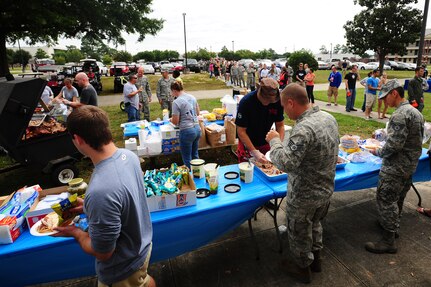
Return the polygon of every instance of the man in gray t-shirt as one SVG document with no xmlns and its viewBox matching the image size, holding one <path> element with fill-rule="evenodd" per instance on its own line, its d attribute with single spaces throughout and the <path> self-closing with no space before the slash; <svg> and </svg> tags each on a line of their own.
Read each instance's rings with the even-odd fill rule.
<svg viewBox="0 0 431 287">
<path fill-rule="evenodd" d="M 143 91 L 143 87 L 138 88 L 137 90 L 136 84 L 137 80 L 137 76 L 134 74 L 130 74 L 129 77 L 129 81 L 124 85 L 123 92 L 125 107 L 125 109 L 128 115 L 128 122 L 131 122 L 140 120 L 140 111 L 139 104 L 140 106 L 139 99 L 139 93 Z"/>
<path fill-rule="evenodd" d="M 73 108 L 77 108 L 86 105 L 98 106 L 97 92 L 94 88 L 89 82 L 88 76 L 83 72 L 79 72 L 75 77 L 75 80 L 80 88 L 81 86 L 82 88 L 80 99 L 80 102 L 73 102 L 66 99 L 62 99 L 64 104 Z"/>
<path fill-rule="evenodd" d="M 118 149 L 113 142 L 108 118 L 105 112 L 97 107 L 87 105 L 74 110 L 68 117 L 67 128 L 78 150 L 91 159 L 95 167 L 83 203 L 80 199 L 78 207 L 72 208 L 72 212 L 80 213 L 85 212 L 89 227 L 88 233 L 74 226 L 60 227 L 56 228 L 59 232 L 55 236 L 74 237 L 86 253 L 96 257 L 96 272 L 98 276 L 99 286 L 109 286 L 113 284 L 120 286 L 155 286 L 154 280 L 147 274 L 147 270 L 151 253 L 152 228 L 146 196 L 142 173 L 138 157 L 130 151 L 123 149 Z"/>
</svg>

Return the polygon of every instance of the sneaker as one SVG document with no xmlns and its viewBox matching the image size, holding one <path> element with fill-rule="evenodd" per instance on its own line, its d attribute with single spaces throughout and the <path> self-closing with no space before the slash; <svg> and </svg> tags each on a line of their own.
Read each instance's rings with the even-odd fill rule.
<svg viewBox="0 0 431 287">
<path fill-rule="evenodd" d="M 335 102 L 334 106 L 338 106 L 337 102 L 336 104 Z"/>
<path fill-rule="evenodd" d="M 331 106 L 331 104 L 329 103 L 327 104 L 325 105 L 327 106 Z"/>
<path fill-rule="evenodd" d="M 364 120 L 370 120 L 372 118 L 368 116 L 364 118 L 366 119 Z"/>
<path fill-rule="evenodd" d="M 353 109 L 355 108 L 351 109 L 349 110 L 351 111 L 357 111 L 357 109 Z"/>
</svg>

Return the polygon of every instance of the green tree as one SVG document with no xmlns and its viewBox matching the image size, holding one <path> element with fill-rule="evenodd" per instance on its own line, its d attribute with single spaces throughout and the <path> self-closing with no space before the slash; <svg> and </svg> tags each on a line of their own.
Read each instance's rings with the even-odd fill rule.
<svg viewBox="0 0 431 287">
<path fill-rule="evenodd" d="M 232 51 L 228 50 L 226 46 L 223 46 L 221 50 L 222 51 L 218 53 L 218 55 L 219 57 L 224 58 L 227 60 L 234 60 L 234 53 Z"/>
<path fill-rule="evenodd" d="M 322 45 L 319 50 L 321 54 L 329 54 L 329 51 L 328 51 L 326 46 L 324 45 Z"/>
<path fill-rule="evenodd" d="M 340 52 L 342 48 L 343 47 L 339 44 L 336 44 L 333 49 L 333 53 L 336 54 L 340 53 Z"/>
<path fill-rule="evenodd" d="M 113 0 L 109 1 L 101 0 L 33 0 L 31 1 L 2 1 L 0 8 L 0 76 L 7 76 L 12 79 L 7 63 L 6 42 L 13 43 L 20 39 L 26 39 L 27 44 L 34 44 L 38 42 L 49 43 L 54 43 L 61 37 L 73 38 L 86 36 L 94 39 L 110 41 L 114 43 L 125 44 L 121 32 L 132 33 L 137 33 L 141 42 L 147 34 L 154 35 L 163 27 L 163 19 L 148 18 L 148 15 L 152 12 L 151 7 L 152 0 L 133 1 L 127 0 Z"/>
<path fill-rule="evenodd" d="M 143 52 L 138 52 L 137 54 L 133 56 L 133 61 L 136 62 L 139 60 L 145 60 L 147 62 L 153 62 L 154 60 L 154 53 L 151 51 L 141 51 Z"/>
<path fill-rule="evenodd" d="M 238 59 L 253 59 L 255 55 L 255 53 L 250 50 L 244 49 L 243 50 L 239 50 L 235 51 L 235 57 L 236 55 Z"/>
<path fill-rule="evenodd" d="M 43 49 L 39 48 L 38 48 L 36 52 L 35 57 L 39 59 L 48 58 L 49 58 L 49 56 Z"/>
<path fill-rule="evenodd" d="M 80 50 L 76 48 L 70 48 L 72 49 L 68 49 L 65 54 L 65 58 L 67 62 L 78 62 L 82 59 L 84 58 L 84 57 Z"/>
<path fill-rule="evenodd" d="M 410 43 L 414 42 L 420 35 L 422 17 L 420 10 L 408 6 L 413 3 L 417 3 L 417 0 L 354 0 L 354 3 L 364 7 L 365 9 L 355 16 L 353 21 L 349 21 L 343 26 L 346 32 L 347 46 L 353 53 L 361 55 L 368 50 L 372 50 L 378 54 L 379 60 L 379 68 L 382 72 L 385 58 L 388 53 L 403 55 L 406 53 L 406 46 Z"/>
<path fill-rule="evenodd" d="M 22 70 L 24 73 L 25 69 L 25 68 L 32 56 L 28 51 L 22 50 L 18 50 L 14 52 L 13 57 L 13 62 L 14 64 L 18 64 L 18 63 L 22 65 Z"/>
<path fill-rule="evenodd" d="M 7 61 L 8 65 L 13 65 L 14 53 L 15 52 L 11 49 L 6 49 L 7 55 Z"/>
<path fill-rule="evenodd" d="M 102 63 L 107 66 L 111 65 L 112 63 L 112 58 L 109 54 L 105 54 L 102 58 Z"/>
<path fill-rule="evenodd" d="M 64 65 L 66 62 L 66 58 L 64 56 L 60 55 L 56 56 L 54 56 L 54 60 L 57 65 Z"/>
<path fill-rule="evenodd" d="M 291 54 L 288 62 L 295 72 L 297 71 L 300 62 L 301 63 L 308 64 L 310 68 L 312 68 L 317 71 L 318 65 L 317 61 L 314 57 L 313 53 L 310 51 L 302 49 L 303 50 L 296 51 L 292 53 Z"/>
<path fill-rule="evenodd" d="M 131 54 L 129 52 L 125 51 L 117 51 L 117 52 L 113 57 L 114 60 L 120 62 L 131 62 L 133 58 Z"/>
</svg>

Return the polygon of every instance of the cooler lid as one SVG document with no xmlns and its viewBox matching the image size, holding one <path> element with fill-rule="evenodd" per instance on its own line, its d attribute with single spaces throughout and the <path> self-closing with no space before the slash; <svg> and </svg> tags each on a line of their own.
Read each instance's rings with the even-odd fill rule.
<svg viewBox="0 0 431 287">
<path fill-rule="evenodd" d="M 23 78 L 10 81 L 5 80 L 7 79 L 0 79 L 0 144 L 7 148 L 10 146 L 14 146 L 19 143 L 23 136 L 35 109 L 46 85 L 46 81 L 39 78 Z"/>
</svg>

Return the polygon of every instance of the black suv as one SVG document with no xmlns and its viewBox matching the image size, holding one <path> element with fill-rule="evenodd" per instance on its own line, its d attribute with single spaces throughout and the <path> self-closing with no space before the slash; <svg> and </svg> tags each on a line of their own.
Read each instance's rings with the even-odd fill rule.
<svg viewBox="0 0 431 287">
<path fill-rule="evenodd" d="M 187 68 L 191 71 L 196 73 L 200 73 L 201 70 L 199 65 L 196 59 L 187 59 Z M 186 66 L 185 59 L 184 62 L 183 66 L 185 67 Z"/>
</svg>

